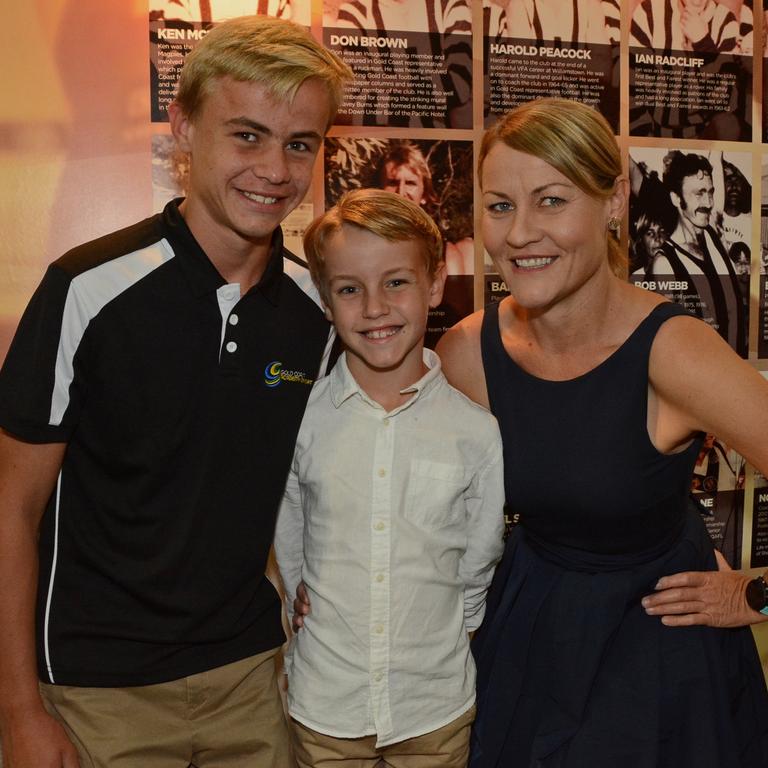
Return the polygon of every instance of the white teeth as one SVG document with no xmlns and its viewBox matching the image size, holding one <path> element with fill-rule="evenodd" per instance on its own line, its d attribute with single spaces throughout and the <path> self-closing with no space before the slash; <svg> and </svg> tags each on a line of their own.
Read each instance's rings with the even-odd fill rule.
<svg viewBox="0 0 768 768">
<path fill-rule="evenodd" d="M 373 339 L 380 339 L 387 338 L 393 336 L 397 334 L 398 330 L 397 328 L 386 328 L 384 329 L 377 329 L 365 332 L 365 337 Z"/>
<path fill-rule="evenodd" d="M 273 204 L 277 202 L 277 198 L 265 196 L 243 190 L 242 194 L 252 201 L 257 202 L 263 204 Z"/>
<path fill-rule="evenodd" d="M 546 266 L 554 261 L 554 257 L 532 257 L 530 258 L 520 258 L 514 259 L 516 266 L 523 268 L 536 268 Z"/>
</svg>

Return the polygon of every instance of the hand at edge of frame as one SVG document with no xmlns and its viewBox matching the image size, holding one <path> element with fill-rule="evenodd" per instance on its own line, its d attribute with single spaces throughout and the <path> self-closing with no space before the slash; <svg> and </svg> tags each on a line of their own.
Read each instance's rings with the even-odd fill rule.
<svg viewBox="0 0 768 768">
<path fill-rule="evenodd" d="M 306 587 L 303 581 L 300 581 L 297 587 L 296 594 L 293 604 L 294 611 L 292 621 L 292 628 L 294 632 L 298 632 L 304 625 L 304 617 L 310 614 L 311 606 Z"/>
<path fill-rule="evenodd" d="M 662 577 L 656 584 L 656 592 L 643 598 L 642 604 L 648 615 L 661 617 L 662 624 L 672 627 L 702 625 L 725 628 L 745 626 L 768 620 L 768 616 L 764 616 L 750 608 L 746 601 L 746 588 L 752 577 L 731 569 L 721 554 L 715 551 L 720 571 L 684 572 Z"/>
<path fill-rule="evenodd" d="M 77 750 L 69 739 L 63 726 L 53 717 L 41 707 L 33 713 L 26 712 L 19 717 L 4 721 L 2 725 L 2 746 L 3 768 L 79 768 L 80 764 Z"/>
</svg>

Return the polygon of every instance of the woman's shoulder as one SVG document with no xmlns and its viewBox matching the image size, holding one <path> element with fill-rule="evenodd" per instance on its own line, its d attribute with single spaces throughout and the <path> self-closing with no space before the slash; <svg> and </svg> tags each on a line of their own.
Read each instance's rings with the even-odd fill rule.
<svg viewBox="0 0 768 768">
<path fill-rule="evenodd" d="M 481 332 L 485 310 L 481 309 L 463 318 L 443 334 L 436 348 L 442 359 L 445 354 L 451 354 L 457 349 L 464 354 L 476 345 L 479 349 Z"/>
<path fill-rule="evenodd" d="M 661 305 L 672 305 L 665 297 L 655 292 L 622 280 L 617 280 L 619 290 L 613 292 L 608 316 L 609 320 L 609 327 L 615 336 L 623 340 L 628 337 Z"/>
<path fill-rule="evenodd" d="M 685 338 L 701 338 L 702 332 L 705 343 L 712 335 L 717 336 L 704 322 L 692 316 L 682 308 L 656 292 L 626 282 L 623 287 L 622 306 L 621 313 L 626 324 L 626 329 L 630 331 L 640 326 L 642 322 L 651 317 L 659 318 L 658 330 L 655 332 L 654 349 L 668 346 L 668 342 L 675 346 L 679 345 Z"/>
<path fill-rule="evenodd" d="M 436 351 L 440 357 L 443 370 L 449 383 L 472 400 L 488 408 L 488 402 L 482 363 L 481 340 L 481 332 L 484 314 L 484 310 L 479 310 L 464 318 L 443 334 L 436 347 Z"/>
</svg>

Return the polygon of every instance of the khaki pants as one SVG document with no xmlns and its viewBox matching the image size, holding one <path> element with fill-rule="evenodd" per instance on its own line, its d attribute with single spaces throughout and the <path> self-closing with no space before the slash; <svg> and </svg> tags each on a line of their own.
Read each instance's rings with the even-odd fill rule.
<svg viewBox="0 0 768 768">
<path fill-rule="evenodd" d="M 89 688 L 41 684 L 41 692 L 47 708 L 63 725 L 79 753 L 81 768 L 185 768 L 191 763 L 200 768 L 293 768 L 287 725 L 277 685 L 275 662 L 277 648 L 247 659 L 167 683 L 123 688 Z"/>
<path fill-rule="evenodd" d="M 327 768 L 344 766 L 344 768 L 372 768 L 378 764 L 395 768 L 467 768 L 470 729 L 475 716 L 475 707 L 471 709 L 447 725 L 429 733 L 379 748 L 375 746 L 376 736 L 369 736 L 348 739 L 332 737 L 316 732 L 296 721 L 292 721 L 292 739 L 299 768 Z"/>
</svg>

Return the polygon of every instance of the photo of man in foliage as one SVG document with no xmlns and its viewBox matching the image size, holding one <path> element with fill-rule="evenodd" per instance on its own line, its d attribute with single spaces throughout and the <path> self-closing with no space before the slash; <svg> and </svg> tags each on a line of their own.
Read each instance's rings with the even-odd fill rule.
<svg viewBox="0 0 768 768">
<path fill-rule="evenodd" d="M 474 260 L 472 143 L 467 141 L 441 140 L 333 137 L 325 140 L 325 206 L 330 209 L 346 191 L 362 188 L 377 188 L 395 192 L 419 204 L 433 218 L 443 235 L 445 250 L 444 254 L 448 275 L 442 304 L 430 313 L 430 324 L 427 336 L 428 345 L 432 347 L 444 330 L 473 311 L 473 286 Z"/>
</svg>

